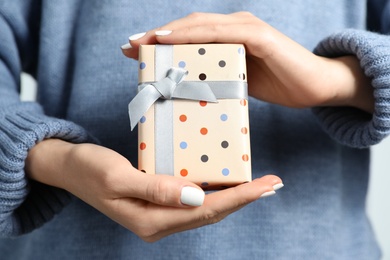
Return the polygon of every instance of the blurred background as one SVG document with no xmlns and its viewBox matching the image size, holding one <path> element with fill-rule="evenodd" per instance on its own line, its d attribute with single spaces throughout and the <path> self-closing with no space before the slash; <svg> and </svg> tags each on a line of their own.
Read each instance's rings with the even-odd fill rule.
<svg viewBox="0 0 390 260">
<path fill-rule="evenodd" d="M 367 212 L 372 221 L 373 227 L 377 235 L 377 239 L 381 246 L 383 251 L 383 260 L 390 260 L 390 204 L 388 199 L 390 198 L 390 191 L 389 187 L 390 181 L 390 169 L 387 163 L 390 159 L 390 138 L 384 139 L 384 141 L 377 145 L 372 147 L 371 152 L 371 172 L 369 186 L 369 192 L 367 200 Z"/>
<path fill-rule="evenodd" d="M 387 185 L 390 184 L 390 168 L 387 164 L 387 160 L 390 160 L 390 138 L 388 138 L 381 143 L 371 148 L 371 171 L 369 187 L 369 192 L 367 200 L 367 212 L 372 221 L 373 228 L 376 233 L 378 241 L 381 246 L 383 252 L 383 256 L 382 260 L 390 260 L 390 201 L 388 204 L 386 199 L 390 199 L 390 190 Z M 33 101 L 36 95 L 36 83 L 28 74 L 22 74 L 22 83 L 21 100 Z"/>
</svg>

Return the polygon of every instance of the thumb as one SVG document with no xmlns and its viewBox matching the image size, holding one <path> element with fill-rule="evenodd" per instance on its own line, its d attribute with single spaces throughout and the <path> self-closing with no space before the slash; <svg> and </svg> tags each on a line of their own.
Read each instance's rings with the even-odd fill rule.
<svg viewBox="0 0 390 260">
<path fill-rule="evenodd" d="M 202 206 L 205 196 L 205 194 L 203 190 L 195 184 L 185 180 L 171 176 L 165 175 L 152 175 L 137 171 L 131 174 L 131 184 L 130 188 L 126 189 L 125 194 L 127 196 L 144 200 L 157 204 L 167 206 L 179 207 L 194 206 Z"/>
</svg>

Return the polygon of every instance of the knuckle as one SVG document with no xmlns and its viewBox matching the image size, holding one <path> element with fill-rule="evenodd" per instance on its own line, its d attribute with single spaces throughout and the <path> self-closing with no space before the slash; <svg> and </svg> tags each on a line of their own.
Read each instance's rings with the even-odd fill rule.
<svg viewBox="0 0 390 260">
<path fill-rule="evenodd" d="M 154 232 L 153 232 L 146 230 L 141 230 L 138 232 L 135 233 L 139 236 L 137 237 L 141 238 L 143 241 L 151 243 L 156 241 L 158 240 L 155 235 Z"/>
<path fill-rule="evenodd" d="M 144 241 L 147 242 L 152 242 L 156 241 L 156 236 L 159 232 L 158 231 L 154 226 L 153 223 L 151 223 L 142 218 L 138 218 L 137 224 L 131 229 L 136 235 Z"/>
<path fill-rule="evenodd" d="M 206 225 L 210 225 L 215 224 L 219 222 L 224 219 L 224 216 L 221 216 L 223 215 L 215 211 L 208 211 L 210 212 L 206 212 L 203 217 L 203 221 L 205 224 Z"/>
<path fill-rule="evenodd" d="M 140 237 L 143 241 L 148 243 L 152 243 L 156 242 L 161 239 L 161 238 L 155 235 L 147 235 L 143 236 L 140 236 Z"/>
<path fill-rule="evenodd" d="M 251 12 L 247 11 L 241 11 L 239 12 L 238 13 L 238 14 L 243 16 L 246 17 L 254 17 L 254 16 Z"/>
<path fill-rule="evenodd" d="M 141 239 L 146 242 L 151 243 L 155 242 L 159 240 L 164 237 L 160 234 L 166 229 L 157 224 L 157 223 L 153 221 L 153 218 L 143 217 L 142 219 L 140 218 L 136 226 L 132 231 Z"/>
<path fill-rule="evenodd" d="M 206 15 L 204 13 L 198 12 L 194 12 L 190 14 L 189 13 L 188 18 L 196 20 L 204 19 L 202 18 Z"/>
<path fill-rule="evenodd" d="M 162 178 L 158 178 L 156 182 L 151 184 L 152 185 L 148 185 L 147 190 L 147 195 L 154 203 L 162 205 L 167 204 L 169 201 L 168 190 L 169 192 L 168 183 Z"/>
</svg>

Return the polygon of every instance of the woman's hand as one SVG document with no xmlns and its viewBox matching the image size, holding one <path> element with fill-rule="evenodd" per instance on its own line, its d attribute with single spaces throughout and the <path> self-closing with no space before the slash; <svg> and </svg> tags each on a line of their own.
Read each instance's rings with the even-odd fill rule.
<svg viewBox="0 0 390 260">
<path fill-rule="evenodd" d="M 291 107 L 301 108 L 317 106 L 353 106 L 369 112 L 373 111 L 374 104 L 372 90 L 369 79 L 365 76 L 359 65 L 358 60 L 353 56 L 347 56 L 331 59 L 317 56 L 250 13 L 242 12 L 227 15 L 219 14 L 195 13 L 181 19 L 174 21 L 156 29 L 130 37 L 130 43 L 122 46 L 123 53 L 130 58 L 138 59 L 138 45 L 145 44 L 221 43 L 241 43 L 245 45 L 247 53 L 247 76 L 249 88 L 249 94 L 259 99 L 269 102 Z"/>
<path fill-rule="evenodd" d="M 133 232 L 146 241 L 153 242 L 171 234 L 217 222 L 251 202 L 263 196 L 272 195 L 274 190 L 282 186 L 282 182 L 277 176 L 269 175 L 236 187 L 208 194 L 204 199 L 204 193 L 199 187 L 192 183 L 182 179 L 164 175 L 149 175 L 133 168 L 129 161 L 119 154 L 109 149 L 100 146 L 89 144 L 73 144 L 55 139 L 48 139 L 39 143 L 29 151 L 26 163 L 26 171 L 29 177 L 43 183 L 65 189 Z M 185 203 L 193 205 L 188 207 Z"/>
</svg>

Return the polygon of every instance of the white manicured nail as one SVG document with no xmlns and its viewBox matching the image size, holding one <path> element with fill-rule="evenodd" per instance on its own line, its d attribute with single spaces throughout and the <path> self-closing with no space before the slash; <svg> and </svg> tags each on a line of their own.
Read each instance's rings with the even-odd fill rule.
<svg viewBox="0 0 390 260">
<path fill-rule="evenodd" d="M 205 195 L 204 191 L 201 190 L 193 187 L 187 186 L 185 187 L 183 187 L 181 193 L 181 203 L 191 206 L 201 206 L 203 203 L 205 196 Z"/>
<path fill-rule="evenodd" d="M 138 33 L 130 36 L 129 39 L 131 41 L 137 40 L 143 37 L 146 33 L 147 32 L 141 32 L 143 33 Z"/>
<path fill-rule="evenodd" d="M 160 36 L 165 36 L 170 34 L 173 32 L 170 30 L 159 30 L 161 31 L 157 31 L 156 30 L 155 35 Z"/>
<path fill-rule="evenodd" d="M 269 191 L 264 193 L 260 196 L 262 198 L 271 196 L 277 193 L 274 191 Z"/>
<path fill-rule="evenodd" d="M 284 184 L 283 183 L 279 183 L 273 186 L 274 191 L 278 190 L 283 187 L 284 187 Z"/>
<path fill-rule="evenodd" d="M 122 44 L 121 49 L 125 50 L 126 49 L 130 49 L 133 47 L 129 44 L 131 43 L 127 43 L 123 45 Z"/>
</svg>

